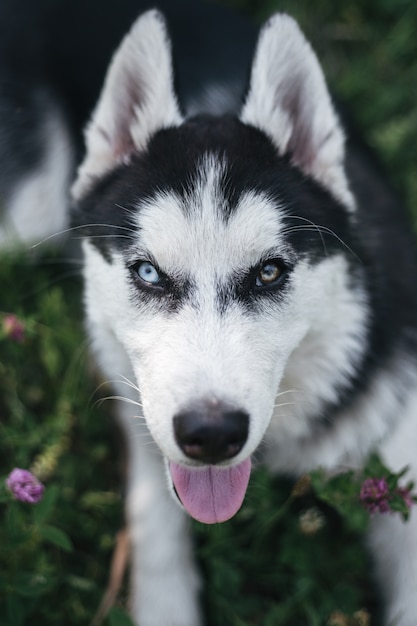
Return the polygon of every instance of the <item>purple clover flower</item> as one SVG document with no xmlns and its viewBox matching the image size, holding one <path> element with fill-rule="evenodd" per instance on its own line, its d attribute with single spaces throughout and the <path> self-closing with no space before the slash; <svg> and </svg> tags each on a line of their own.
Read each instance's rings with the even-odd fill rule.
<svg viewBox="0 0 417 626">
<path fill-rule="evenodd" d="M 4 317 L 3 322 L 3 330 L 6 337 L 18 343 L 23 343 L 25 336 L 25 326 L 23 322 L 17 318 L 16 314 L 9 314 Z"/>
<path fill-rule="evenodd" d="M 386 513 L 391 512 L 391 508 L 389 502 L 390 497 L 388 484 L 385 478 L 368 478 L 363 483 L 360 492 L 360 500 L 365 508 L 372 514 L 377 512 L 382 513 Z"/>
<path fill-rule="evenodd" d="M 26 503 L 37 504 L 42 498 L 45 487 L 30 471 L 18 468 L 14 468 L 6 480 L 6 485 L 16 499 Z"/>
<path fill-rule="evenodd" d="M 371 514 L 378 513 L 394 513 L 397 509 L 398 504 L 394 505 L 394 499 L 400 495 L 408 511 L 415 502 L 414 498 L 409 487 L 397 487 L 390 492 L 388 481 L 384 478 L 368 478 L 363 483 L 361 488 L 359 497 L 362 504 Z M 406 515 L 405 510 L 402 515 Z"/>
</svg>

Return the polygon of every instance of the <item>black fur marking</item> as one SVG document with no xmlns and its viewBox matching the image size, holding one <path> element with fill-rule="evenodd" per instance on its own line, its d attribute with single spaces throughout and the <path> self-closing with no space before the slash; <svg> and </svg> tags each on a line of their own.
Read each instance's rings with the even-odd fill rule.
<svg viewBox="0 0 417 626">
<path fill-rule="evenodd" d="M 349 387 L 341 389 L 337 403 L 326 406 L 317 418 L 318 425 L 329 427 L 340 411 L 353 403 L 369 386 L 377 371 L 386 367 L 395 352 L 403 347 L 411 354 L 417 354 L 417 294 L 414 282 L 417 271 L 414 241 L 408 221 L 400 203 L 364 149 L 356 142 L 348 143 L 347 170 L 359 208 L 353 216 L 324 188 L 291 164 L 290 156 L 280 157 L 265 134 L 229 116 L 218 117 L 200 116 L 191 119 L 178 128 L 161 130 L 150 141 L 147 151 L 133 157 L 130 165 L 121 167 L 104 178 L 80 204 L 75 214 L 77 222 L 86 224 L 85 233 L 110 259 L 112 249 L 124 250 L 135 247 L 133 239 L 141 235 L 132 231 L 132 212 L 138 212 L 141 201 L 152 198 L 161 191 L 177 194 L 182 200 L 185 212 L 199 174 L 199 165 L 205 155 L 214 155 L 226 164 L 222 182 L 223 200 L 218 212 L 227 221 L 235 210 L 242 193 L 253 191 L 266 195 L 277 207 L 284 219 L 286 241 L 293 251 L 295 259 L 302 258 L 313 264 L 335 254 L 342 254 L 349 264 L 352 287 L 359 286 L 367 293 L 370 303 L 368 338 L 369 348 L 358 363 Z M 238 298 L 248 311 L 254 308 L 255 298 L 239 276 L 232 284 L 218 286 L 219 309 L 224 311 L 232 298 Z M 408 272 L 399 272 L 397 268 L 408 268 Z"/>
<path fill-rule="evenodd" d="M 141 202 L 154 198 L 161 191 L 175 194 L 182 199 L 185 212 L 189 205 L 187 201 L 192 195 L 200 176 L 199 168 L 204 157 L 212 155 L 225 163 L 223 178 L 220 182 L 223 196 L 219 213 L 226 221 L 234 211 L 242 194 L 248 191 L 263 192 L 279 207 L 285 207 L 288 226 L 288 240 L 298 254 L 308 254 L 316 260 L 343 247 L 341 240 L 351 244 L 349 218 L 344 208 L 326 191 L 291 165 L 288 157 L 279 157 L 273 145 L 261 131 L 243 124 L 231 116 L 198 116 L 191 119 L 178 128 L 161 130 L 152 138 L 145 153 L 132 157 L 131 164 L 120 167 L 98 182 L 92 192 L 82 201 L 74 212 L 75 224 L 85 223 L 84 235 L 95 238 L 94 242 L 103 252 L 106 248 L 125 249 L 131 244 L 132 212 L 137 212 Z"/>
<path fill-rule="evenodd" d="M 259 272 L 259 266 L 253 268 L 248 272 L 244 274 L 240 273 L 236 273 L 225 282 L 222 282 L 217 285 L 217 304 L 220 314 L 224 314 L 230 306 L 237 302 L 241 305 L 248 314 L 258 312 L 268 302 L 270 305 L 272 299 L 275 305 L 279 305 L 283 300 L 288 291 L 291 282 L 290 269 L 286 267 L 283 270 L 279 280 L 273 285 L 260 288 L 256 284 L 256 277 Z"/>
</svg>

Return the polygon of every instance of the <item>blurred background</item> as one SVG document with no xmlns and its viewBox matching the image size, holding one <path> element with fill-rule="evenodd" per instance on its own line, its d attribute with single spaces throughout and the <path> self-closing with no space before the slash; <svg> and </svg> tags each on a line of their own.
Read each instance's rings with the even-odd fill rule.
<svg viewBox="0 0 417 626">
<path fill-rule="evenodd" d="M 5 490 L 0 491 L 0 624 L 6 626 L 66 624 L 76 626 L 91 623 L 107 587 L 110 565 L 119 530 L 123 528 L 123 453 L 112 417 L 112 401 L 99 402 L 107 394 L 91 364 L 83 330 L 80 260 L 50 250 L 36 259 L 36 273 L 26 255 L 2 255 L 0 262 L 0 475 L 1 483 L 15 466 L 32 470 L 47 487 L 43 501 L 34 507 L 20 502 L 9 503 Z M 251 481 L 246 504 L 232 522 L 211 528 L 194 523 L 196 549 L 206 584 L 203 601 L 208 626 L 379 626 L 378 601 L 369 573 L 372 568 L 362 544 L 362 528 L 349 516 L 341 517 L 309 489 L 284 478 L 271 478 L 260 467 Z M 336 3 L 323 0 L 225 0 L 217 4 L 229 4 L 259 24 L 274 11 L 285 11 L 297 18 L 323 64 L 329 84 L 348 109 L 364 137 L 378 155 L 390 179 L 416 218 L 417 188 L 417 4 L 411 0 L 345 0 Z M 131 623 L 125 609 L 127 586 L 125 578 L 115 604 L 103 623 L 112 626 L 125 626 Z"/>
</svg>

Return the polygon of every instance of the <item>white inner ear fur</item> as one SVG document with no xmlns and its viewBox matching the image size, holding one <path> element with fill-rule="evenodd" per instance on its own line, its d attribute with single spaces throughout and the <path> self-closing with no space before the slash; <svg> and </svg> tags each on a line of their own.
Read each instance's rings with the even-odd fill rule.
<svg viewBox="0 0 417 626">
<path fill-rule="evenodd" d="M 285 14 L 276 14 L 266 24 L 261 31 L 252 68 L 249 92 L 241 114 L 241 120 L 262 130 L 271 138 L 281 155 L 289 154 L 294 164 L 321 183 L 349 208 L 354 209 L 354 202 L 344 171 L 344 136 L 332 104 L 322 71 L 315 54 L 294 20 Z"/>
<path fill-rule="evenodd" d="M 78 171 L 78 175 L 72 189 L 72 195 L 77 200 L 88 190 L 95 178 L 104 174 L 123 162 L 127 162 L 133 151 L 143 151 L 151 134 L 162 128 L 178 125 L 182 121 L 173 87 L 173 76 L 171 52 L 171 46 L 163 16 L 156 10 L 149 10 L 138 18 L 114 55 L 107 74 L 101 96 L 85 133 L 86 143 L 86 156 Z"/>
</svg>

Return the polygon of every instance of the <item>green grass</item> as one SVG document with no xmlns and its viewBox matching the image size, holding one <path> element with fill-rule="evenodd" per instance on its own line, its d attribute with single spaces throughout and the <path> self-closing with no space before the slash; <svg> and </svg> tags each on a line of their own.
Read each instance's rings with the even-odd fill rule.
<svg viewBox="0 0 417 626">
<path fill-rule="evenodd" d="M 105 589 L 116 532 L 123 526 L 122 476 L 123 462 L 111 414 L 111 402 L 98 406 L 100 381 L 91 365 L 82 325 L 81 284 L 76 264 L 67 263 L 63 257 L 47 255 L 34 264 L 29 258 L 2 258 L 0 266 L 0 312 L 14 313 L 26 322 L 26 336 L 23 344 L 0 338 L 0 475 L 5 477 L 14 466 L 34 469 L 47 486 L 45 501 L 38 509 L 17 502 L 11 506 L 0 500 L 0 621 L 4 626 L 69 624 L 89 624 Z M 252 478 L 245 506 L 232 522 L 211 528 L 194 524 L 197 555 L 207 583 L 203 600 L 208 626 L 313 626 L 365 624 L 358 613 L 364 607 L 372 613 L 372 625 L 378 625 L 376 597 L 367 574 L 369 563 L 362 547 L 360 534 L 326 505 L 309 493 L 295 499 L 290 480 L 270 476 L 260 468 Z M 412 211 L 417 202 L 417 105 L 417 40 L 415 36 L 417 5 L 411 1 L 385 0 L 335 2 L 298 0 L 291 2 L 233 2 L 244 6 L 258 19 L 274 9 L 285 9 L 298 17 L 324 64 L 330 84 L 348 104 L 370 144 L 375 147 Z M 106 623 L 117 626 L 128 622 L 123 612 L 114 612 Z M 124 590 L 118 600 L 123 606 Z"/>
</svg>

